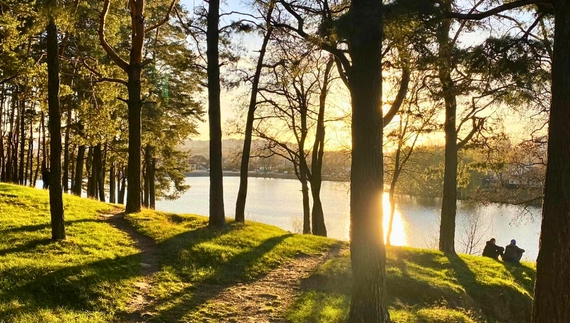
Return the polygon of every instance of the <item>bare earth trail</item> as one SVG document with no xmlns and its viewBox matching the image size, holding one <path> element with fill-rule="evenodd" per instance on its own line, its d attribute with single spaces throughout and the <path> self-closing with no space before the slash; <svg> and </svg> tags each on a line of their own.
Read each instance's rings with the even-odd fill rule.
<svg viewBox="0 0 570 323">
<path fill-rule="evenodd" d="M 189 313 L 192 317 L 191 322 L 279 323 L 289 322 L 284 318 L 285 311 L 293 304 L 296 297 L 301 291 L 301 282 L 320 266 L 328 260 L 338 255 L 348 247 L 335 244 L 331 249 L 315 255 L 300 254 L 295 258 L 288 261 L 259 279 L 249 282 L 226 286 L 214 285 L 203 283 L 196 285 L 193 289 L 195 300 L 199 305 L 197 309 L 198 313 Z M 121 318 L 121 322 L 147 322 L 153 315 L 144 310 L 152 308 L 153 300 L 149 295 L 151 289 L 153 285 L 153 275 L 160 270 L 159 255 L 158 247 L 152 239 L 139 233 L 124 218 L 124 213 L 102 215 L 107 221 L 116 228 L 128 234 L 141 253 L 141 270 L 142 278 L 137 284 L 138 290 L 129 303 L 127 316 Z"/>
<path fill-rule="evenodd" d="M 142 278 L 136 283 L 137 291 L 129 303 L 126 317 L 121 318 L 121 322 L 146 322 L 145 316 L 149 316 L 143 310 L 152 304 L 152 300 L 149 296 L 153 281 L 153 275 L 160 270 L 159 255 L 159 250 L 154 240 L 147 236 L 140 234 L 128 221 L 124 219 L 124 212 L 121 213 L 107 214 L 101 216 L 114 227 L 126 233 L 134 242 L 135 246 L 140 252 L 140 261 Z"/>
</svg>

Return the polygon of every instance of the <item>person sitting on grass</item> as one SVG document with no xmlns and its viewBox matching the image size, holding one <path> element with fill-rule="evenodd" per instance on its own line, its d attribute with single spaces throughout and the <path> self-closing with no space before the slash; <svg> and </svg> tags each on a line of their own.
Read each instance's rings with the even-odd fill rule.
<svg viewBox="0 0 570 323">
<path fill-rule="evenodd" d="M 499 256 L 503 257 L 503 254 L 504 248 L 496 245 L 496 241 L 495 238 L 491 238 L 488 242 L 487 240 L 482 256 L 489 257 L 495 259 L 497 261 Z"/>
<path fill-rule="evenodd" d="M 515 263 L 516 264 L 520 264 L 520 261 L 522 257 L 522 255 L 525 251 L 524 249 L 520 248 L 516 245 L 516 240 L 512 239 L 510 244 L 506 246 L 504 253 L 503 260 L 507 262 Z"/>
</svg>

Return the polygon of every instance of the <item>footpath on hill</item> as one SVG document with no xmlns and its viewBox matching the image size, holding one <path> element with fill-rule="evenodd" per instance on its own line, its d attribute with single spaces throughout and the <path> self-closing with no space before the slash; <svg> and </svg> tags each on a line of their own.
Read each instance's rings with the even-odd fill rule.
<svg viewBox="0 0 570 323">
<path fill-rule="evenodd" d="M 316 255 L 300 254 L 258 279 L 249 282 L 226 286 L 201 283 L 194 287 L 196 301 L 201 304 L 196 313 L 188 313 L 192 318 L 192 322 L 212 322 L 269 323 L 288 322 L 284 316 L 286 311 L 293 303 L 300 291 L 302 279 L 307 277 L 326 261 L 342 253 L 343 246 L 336 245 L 327 251 Z M 122 322 L 147 322 L 153 315 L 145 310 L 152 307 L 153 300 L 149 293 L 153 287 L 153 275 L 160 270 L 159 255 L 159 249 L 153 239 L 139 233 L 124 217 L 124 213 L 106 214 L 102 217 L 116 228 L 126 233 L 134 242 L 136 247 L 142 253 L 140 262 L 142 278 L 137 282 L 138 291 L 131 299 L 127 308 L 128 314 L 122 318 Z M 206 310 L 212 307 L 216 310 Z"/>
</svg>

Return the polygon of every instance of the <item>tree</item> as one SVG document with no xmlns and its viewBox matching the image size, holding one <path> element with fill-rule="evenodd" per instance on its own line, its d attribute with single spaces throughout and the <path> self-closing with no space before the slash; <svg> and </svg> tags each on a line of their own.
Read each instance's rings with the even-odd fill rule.
<svg viewBox="0 0 570 323">
<path fill-rule="evenodd" d="M 352 111 L 352 153 L 351 176 L 351 260 L 354 278 L 351 304 L 348 321 L 352 323 L 363 322 L 389 322 L 386 287 L 386 261 L 382 222 L 383 166 L 383 154 L 382 150 L 383 134 L 381 101 L 382 97 L 382 68 L 381 64 L 382 46 L 383 5 L 381 1 L 373 0 L 352 0 L 348 10 L 337 22 L 335 34 L 343 37 L 348 44 L 348 58 L 345 52 L 321 37 L 320 46 L 335 55 L 341 70 L 341 78 L 346 78 L 351 97 Z M 301 10 L 302 5 L 296 7 L 284 1 L 279 1 L 298 23 L 296 27 L 286 24 L 275 24 L 293 31 L 305 39 L 312 38 L 304 29 L 304 18 L 294 9 Z M 322 12 L 331 12 L 328 1 L 318 3 Z M 321 24 L 326 27 L 331 26 L 330 13 Z"/>
<path fill-rule="evenodd" d="M 447 17 L 462 19 L 473 19 L 480 20 L 503 11 L 529 4 L 541 4 L 538 9 L 554 13 L 554 39 L 552 69 L 552 95 L 549 124 L 546 178 L 544 194 L 539 254 L 537 260 L 537 276 L 535 284 L 532 319 L 533 323 L 561 323 L 570 321 L 570 298 L 568 294 L 570 287 L 570 276 L 563 274 L 570 270 L 570 235 L 566 234 L 570 226 L 570 194 L 568 190 L 570 186 L 570 137 L 567 130 L 570 123 L 570 72 L 568 68 L 570 64 L 570 58 L 567 54 L 570 50 L 570 2 L 563 0 L 541 1 L 525 1 L 521 0 L 508 3 L 484 12 L 471 14 L 451 13 Z"/>
<path fill-rule="evenodd" d="M 265 14 L 265 26 L 261 27 L 264 32 L 263 37 L 262 44 L 260 48 L 255 71 L 252 81 L 250 99 L 248 108 L 244 138 L 244 143 L 241 157 L 240 176 L 240 182 L 236 202 L 235 221 L 240 222 L 245 222 L 245 208 L 247 195 L 248 179 L 249 163 L 255 111 L 257 106 L 257 99 L 259 83 L 261 76 L 265 56 L 269 42 L 273 32 L 273 27 L 271 23 L 272 14 L 275 4 L 275 0 L 271 0 L 266 4 L 261 4 L 267 7 Z"/>
<path fill-rule="evenodd" d="M 223 196 L 222 146 L 221 116 L 220 89 L 220 79 L 219 56 L 218 46 L 219 38 L 219 30 L 220 0 L 210 0 L 207 17 L 207 63 L 208 85 L 208 114 L 210 138 L 210 204 L 209 225 L 213 227 L 221 227 L 225 225 L 225 214 Z"/>
<path fill-rule="evenodd" d="M 128 108 L 129 134 L 128 181 L 126 213 L 140 212 L 141 206 L 141 109 L 143 104 L 141 96 L 141 72 L 144 66 L 148 65 L 148 61 L 143 62 L 142 55 L 145 38 L 145 34 L 151 32 L 167 22 L 170 14 L 177 0 L 173 0 L 168 8 L 164 19 L 160 20 L 155 24 L 149 27 L 145 26 L 145 0 L 129 0 L 129 6 L 131 17 L 131 45 L 129 58 L 129 62 L 122 59 L 106 40 L 105 31 L 105 27 L 106 19 L 110 4 L 110 0 L 105 0 L 100 17 L 100 22 L 98 32 L 101 45 L 111 60 L 127 74 L 127 81 L 121 80 L 114 80 L 127 86 L 128 92 L 128 98 L 127 102 Z"/>
<path fill-rule="evenodd" d="M 62 150 L 61 139 L 61 117 L 59 105 L 59 60 L 58 35 L 57 28 L 53 14 L 55 1 L 52 0 L 47 3 L 47 11 L 50 12 L 49 19 L 46 30 L 47 34 L 47 39 L 46 43 L 47 49 L 48 81 L 49 126 L 50 140 L 50 185 L 49 189 L 51 222 L 52 230 L 52 240 L 62 240 L 66 238 L 61 180 L 61 154 Z"/>
</svg>

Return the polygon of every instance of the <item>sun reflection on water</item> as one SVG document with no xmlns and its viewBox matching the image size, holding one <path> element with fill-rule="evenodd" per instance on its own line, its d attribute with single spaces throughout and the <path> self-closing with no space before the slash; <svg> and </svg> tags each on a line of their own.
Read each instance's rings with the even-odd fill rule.
<svg viewBox="0 0 570 323">
<path fill-rule="evenodd" d="M 404 220 L 400 211 L 396 204 L 396 209 L 394 214 L 393 227 L 391 235 L 391 244 L 395 246 L 405 246 L 408 244 L 407 241 L 406 226 Z M 386 241 L 390 217 L 390 209 L 389 194 L 384 192 L 383 197 L 383 219 L 384 241 Z"/>
</svg>

